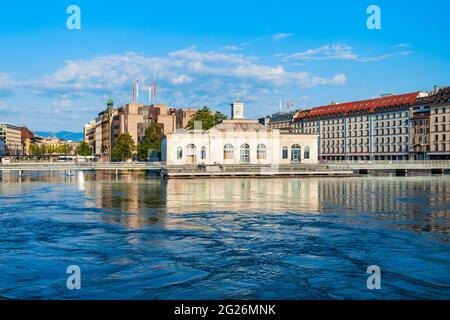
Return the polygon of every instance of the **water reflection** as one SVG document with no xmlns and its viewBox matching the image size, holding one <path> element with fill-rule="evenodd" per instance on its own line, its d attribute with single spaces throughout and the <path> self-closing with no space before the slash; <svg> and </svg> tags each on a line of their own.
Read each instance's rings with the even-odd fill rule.
<svg viewBox="0 0 450 320">
<path fill-rule="evenodd" d="M 13 173 L 2 173 L 0 188 L 0 266 L 0 297 L 12 298 L 187 299 L 334 299 L 450 298 L 449 257 L 450 177 L 367 178 L 261 179 L 162 180 L 143 174 L 122 174 L 117 178 L 115 174 L 87 172 L 68 176 L 61 172 L 35 172 L 26 174 L 21 178 Z M 82 292 L 69 292 L 66 288 L 65 269 L 72 264 L 81 265 L 87 286 Z M 366 267 L 372 264 L 380 265 L 383 271 L 383 291 L 366 290 Z"/>
<path fill-rule="evenodd" d="M 375 178 L 355 178 L 335 179 L 331 178 L 309 179 L 204 179 L 189 180 L 181 179 L 161 180 L 132 175 L 122 176 L 119 182 L 115 182 L 113 177 L 96 175 L 86 182 L 85 191 L 95 207 L 109 209 L 113 212 L 126 214 L 111 215 L 106 217 L 110 221 L 137 228 L 143 227 L 147 223 L 152 224 L 164 219 L 169 223 L 167 214 L 191 214 L 197 212 L 246 212 L 282 214 L 286 212 L 304 214 L 326 213 L 351 216 L 357 214 L 362 218 L 366 215 L 379 220 L 393 223 L 397 227 L 429 231 L 449 232 L 450 205 L 450 179 L 445 177 Z M 405 223 L 399 226 L 394 222 Z"/>
<path fill-rule="evenodd" d="M 450 177 L 411 177 L 405 178 L 368 177 L 364 178 L 268 179 L 176 179 L 163 180 L 140 173 L 121 174 L 119 179 L 112 173 L 96 172 L 78 172 L 71 177 L 60 171 L 26 173 L 22 178 L 15 172 L 5 172 L 1 173 L 0 195 L 30 192 L 32 186 L 43 183 L 58 184 L 75 184 L 78 190 L 87 196 L 86 206 L 104 209 L 116 214 L 105 215 L 104 219 L 112 223 L 118 223 L 135 228 L 140 228 L 148 224 L 155 224 L 165 219 L 165 223 L 170 224 L 168 214 L 191 214 L 197 212 L 244 212 L 280 214 L 288 212 L 292 213 L 311 214 L 323 213 L 345 215 L 370 215 L 381 221 L 386 221 L 394 224 L 398 227 L 427 231 L 449 232 L 450 204 Z"/>
</svg>

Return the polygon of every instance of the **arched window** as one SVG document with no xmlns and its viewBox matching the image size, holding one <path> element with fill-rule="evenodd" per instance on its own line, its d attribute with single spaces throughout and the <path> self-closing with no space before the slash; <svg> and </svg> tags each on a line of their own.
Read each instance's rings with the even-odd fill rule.
<svg viewBox="0 0 450 320">
<path fill-rule="evenodd" d="M 266 146 L 263 144 L 259 144 L 257 147 L 257 158 L 258 160 L 265 159 L 266 159 Z"/>
<path fill-rule="evenodd" d="M 286 146 L 285 145 L 282 149 L 282 159 L 287 160 L 288 158 L 289 148 Z"/>
<path fill-rule="evenodd" d="M 291 148 L 291 159 L 292 163 L 300 163 L 301 161 L 301 146 L 297 144 L 294 144 Z"/>
<path fill-rule="evenodd" d="M 304 159 L 310 159 L 310 148 L 308 145 L 306 148 L 305 146 L 304 155 Z M 333 149 L 334 151 L 334 148 Z"/>
<path fill-rule="evenodd" d="M 229 160 L 234 159 L 234 149 L 233 145 L 230 144 L 226 144 L 224 147 L 224 160 Z"/>
<path fill-rule="evenodd" d="M 177 159 L 180 160 L 183 158 L 183 151 L 182 147 L 178 147 L 177 150 Z"/>
<path fill-rule="evenodd" d="M 247 144 L 243 144 L 240 149 L 240 159 L 241 163 L 245 164 L 250 163 L 250 146 Z"/>
<path fill-rule="evenodd" d="M 201 159 L 204 160 L 207 158 L 207 150 L 205 146 L 203 146 L 201 150 Z"/>
</svg>

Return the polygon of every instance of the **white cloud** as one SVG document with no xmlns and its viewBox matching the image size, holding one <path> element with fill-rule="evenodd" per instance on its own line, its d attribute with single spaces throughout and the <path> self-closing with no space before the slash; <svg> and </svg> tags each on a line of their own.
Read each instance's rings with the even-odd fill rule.
<svg viewBox="0 0 450 320">
<path fill-rule="evenodd" d="M 303 52 L 296 53 L 284 56 L 284 60 L 295 60 L 312 61 L 335 60 L 349 60 L 361 62 L 369 62 L 385 60 L 391 58 L 401 56 L 405 56 L 409 55 L 413 53 L 412 51 L 405 51 L 386 54 L 375 56 L 361 56 L 353 52 L 353 48 L 346 44 L 336 43 L 338 44 L 328 44 L 321 47 L 307 50 Z"/>
<path fill-rule="evenodd" d="M 12 94 L 12 90 L 13 88 L 16 84 L 12 77 L 9 74 L 0 72 L 0 96 L 8 96 Z"/>
<path fill-rule="evenodd" d="M 275 40 L 282 40 L 293 36 L 295 34 L 291 33 L 275 33 L 277 34 L 273 34 L 272 37 Z"/>
<path fill-rule="evenodd" d="M 33 83 L 35 90 L 48 90 L 62 93 L 90 91 L 102 91 L 129 90 L 132 79 L 138 79 L 144 83 L 154 78 L 170 86 L 176 86 L 188 84 L 195 84 L 197 89 L 200 83 L 207 84 L 213 90 L 217 81 L 229 87 L 231 83 L 237 83 L 247 81 L 252 84 L 271 86 L 290 86 L 309 87 L 323 85 L 340 85 L 345 83 L 346 75 L 337 75 L 330 78 L 322 77 L 305 72 L 297 72 L 286 70 L 284 66 L 258 63 L 258 58 L 241 54 L 212 51 L 204 52 L 191 48 L 172 52 L 162 57 L 146 56 L 133 53 L 118 55 L 101 56 L 88 60 L 68 61 L 63 68 Z"/>
<path fill-rule="evenodd" d="M 231 51 L 239 51 L 240 49 L 240 47 L 232 45 L 228 45 L 226 46 L 225 46 L 221 48 L 222 50 Z"/>
</svg>

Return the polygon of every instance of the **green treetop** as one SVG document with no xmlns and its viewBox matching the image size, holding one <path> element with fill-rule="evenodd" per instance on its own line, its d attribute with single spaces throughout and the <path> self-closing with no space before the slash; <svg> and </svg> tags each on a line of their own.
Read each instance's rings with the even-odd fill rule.
<svg viewBox="0 0 450 320">
<path fill-rule="evenodd" d="M 161 144 L 162 132 L 161 127 L 156 124 L 156 123 L 151 122 L 145 131 L 145 137 L 142 143 L 139 144 L 137 149 L 138 157 L 139 161 L 148 161 L 149 150 L 154 150 L 159 153 L 161 150 Z"/>
<path fill-rule="evenodd" d="M 77 154 L 80 156 L 82 156 L 86 157 L 91 155 L 92 154 L 91 149 L 88 143 L 84 141 L 80 144 L 80 145 L 77 150 Z"/>
<path fill-rule="evenodd" d="M 125 161 L 132 158 L 133 154 L 133 153 L 136 149 L 135 143 L 134 143 L 133 139 L 130 134 L 126 133 L 119 135 L 117 142 L 114 146 L 112 154 L 112 160 L 115 161 Z"/>
<path fill-rule="evenodd" d="M 188 124 L 187 128 L 191 130 L 195 128 L 195 124 L 197 121 L 202 123 L 202 128 L 203 130 L 207 130 L 226 119 L 227 119 L 227 116 L 220 112 L 216 112 L 214 115 L 211 111 L 206 105 L 202 109 L 198 110 L 190 120 Z"/>
</svg>

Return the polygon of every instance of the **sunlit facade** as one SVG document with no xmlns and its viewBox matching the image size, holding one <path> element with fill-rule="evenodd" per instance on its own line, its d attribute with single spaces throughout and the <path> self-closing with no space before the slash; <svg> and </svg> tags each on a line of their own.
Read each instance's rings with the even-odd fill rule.
<svg viewBox="0 0 450 320">
<path fill-rule="evenodd" d="M 303 163 L 308 164 L 314 164 L 318 162 L 317 135 L 311 134 L 289 133 L 267 127 L 255 120 L 248 120 L 241 118 L 226 120 L 208 130 L 197 129 L 186 131 L 180 131 L 166 135 L 162 142 L 162 161 L 170 165 L 179 165 L 198 164 L 213 165 L 217 164 L 224 165 L 235 165 L 239 164 L 258 165 L 297 164 Z"/>
</svg>

